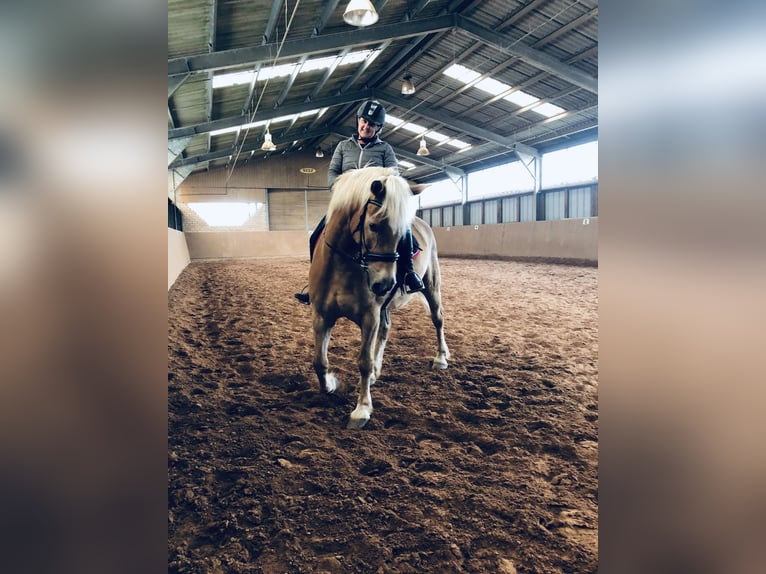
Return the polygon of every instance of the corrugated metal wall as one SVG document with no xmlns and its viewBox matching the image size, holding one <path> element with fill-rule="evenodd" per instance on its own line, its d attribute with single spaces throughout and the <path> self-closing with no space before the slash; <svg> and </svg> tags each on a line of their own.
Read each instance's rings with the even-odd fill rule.
<svg viewBox="0 0 766 574">
<path fill-rule="evenodd" d="M 591 212 L 591 187 L 580 187 L 578 188 L 569 189 L 569 209 L 568 218 L 585 218 L 593 216 Z"/>
<path fill-rule="evenodd" d="M 536 199 L 535 195 L 525 195 L 519 197 L 520 207 L 520 216 L 519 220 L 522 222 L 532 221 L 536 221 Z"/>
<path fill-rule="evenodd" d="M 483 204 L 480 202 L 474 202 L 469 204 L 469 219 L 468 224 L 470 225 L 483 224 Z"/>
<path fill-rule="evenodd" d="M 268 194 L 269 222 L 269 229 L 273 231 L 304 230 L 310 230 L 314 228 L 326 212 L 330 196 L 330 191 L 284 190 L 269 190 Z"/>
<path fill-rule="evenodd" d="M 547 192 L 544 197 L 545 220 L 556 220 L 565 218 L 565 212 L 566 190 L 559 190 L 561 191 Z"/>
<path fill-rule="evenodd" d="M 454 206 L 449 206 L 442 208 L 442 215 L 443 213 L 442 222 L 443 227 L 449 227 L 454 225 L 454 210 L 455 212 Z"/>
<path fill-rule="evenodd" d="M 495 199 L 484 202 L 484 224 L 491 224 L 498 223 L 498 212 L 499 200 Z"/>
<path fill-rule="evenodd" d="M 575 187 L 544 190 L 537 195 L 533 193 L 517 194 L 508 197 L 474 201 L 467 204 L 468 221 L 464 224 L 471 225 L 533 221 L 537 221 L 537 201 L 541 200 L 544 211 L 541 215 L 541 220 L 558 220 L 563 219 L 597 217 L 598 184 Z M 459 204 L 422 209 L 421 217 L 433 227 L 463 226 L 464 205 Z"/>
<path fill-rule="evenodd" d="M 502 205 L 502 222 L 518 222 L 518 218 L 519 196 L 502 199 L 501 203 Z"/>
</svg>

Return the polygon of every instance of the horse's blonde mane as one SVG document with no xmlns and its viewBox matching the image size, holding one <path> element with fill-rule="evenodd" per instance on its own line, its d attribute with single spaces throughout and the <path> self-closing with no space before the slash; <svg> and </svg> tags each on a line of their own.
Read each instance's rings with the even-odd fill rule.
<svg viewBox="0 0 766 574">
<path fill-rule="evenodd" d="M 386 191 L 380 210 L 383 217 L 387 218 L 393 230 L 400 234 L 404 233 L 414 218 L 416 208 L 410 200 L 412 193 L 407 182 L 397 174 L 397 169 L 390 167 L 367 167 L 346 171 L 336 180 L 332 190 L 332 196 L 329 204 L 327 217 L 328 221 L 336 211 L 344 211 L 349 212 L 359 210 L 370 197 L 372 181 L 379 180 L 384 184 Z"/>
</svg>

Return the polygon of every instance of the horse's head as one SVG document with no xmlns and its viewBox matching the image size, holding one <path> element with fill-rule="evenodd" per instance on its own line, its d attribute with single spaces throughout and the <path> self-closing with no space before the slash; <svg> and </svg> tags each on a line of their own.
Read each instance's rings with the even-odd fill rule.
<svg viewBox="0 0 766 574">
<path fill-rule="evenodd" d="M 411 201 L 412 196 L 422 192 L 422 187 L 410 184 L 403 178 L 397 175 L 396 168 L 368 167 L 347 171 L 335 181 L 327 218 L 329 223 L 338 213 L 347 233 L 345 241 L 339 237 L 331 248 L 357 263 L 366 270 L 368 286 L 376 296 L 383 296 L 392 289 L 396 280 L 397 245 L 414 218 L 416 207 Z M 352 254 L 349 249 L 353 243 L 356 247 L 357 254 Z M 340 249 L 341 244 L 349 246 Z"/>
<path fill-rule="evenodd" d="M 422 191 L 422 187 L 411 184 L 397 175 L 391 174 L 383 178 L 372 180 L 370 184 L 371 195 L 365 205 L 359 224 L 361 235 L 361 245 L 363 256 L 366 260 L 370 288 L 376 296 L 386 295 L 396 284 L 396 268 L 393 264 L 399 257 L 398 244 L 414 218 L 414 210 L 409 199 Z"/>
</svg>

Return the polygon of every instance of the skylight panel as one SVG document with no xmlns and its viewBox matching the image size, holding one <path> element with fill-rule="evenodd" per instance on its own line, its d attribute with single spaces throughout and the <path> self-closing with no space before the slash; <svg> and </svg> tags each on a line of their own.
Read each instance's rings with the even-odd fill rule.
<svg viewBox="0 0 766 574">
<path fill-rule="evenodd" d="M 212 88 L 218 88 L 229 87 L 234 85 L 247 84 L 251 82 L 253 75 L 253 71 L 244 71 L 242 72 L 237 72 L 218 75 L 214 75 L 212 81 Z"/>
<path fill-rule="evenodd" d="M 386 119 L 386 123 L 392 124 L 394 127 L 398 127 L 402 125 L 405 121 L 397 117 L 387 114 Z"/>
<path fill-rule="evenodd" d="M 286 77 L 292 74 L 297 64 L 291 63 L 293 64 L 284 64 L 276 66 L 263 68 L 260 71 L 258 75 L 258 80 L 264 81 L 267 79 L 272 79 L 280 77 Z"/>
<path fill-rule="evenodd" d="M 220 88 L 243 84 L 248 84 L 252 82 L 255 73 L 251 71 L 242 71 L 237 72 L 214 75 L 212 84 L 214 88 Z M 258 82 L 291 75 L 298 64 L 291 63 L 274 66 L 266 66 L 261 68 L 257 76 Z M 307 59 L 299 70 L 299 74 L 325 69 L 334 66 L 339 56 L 326 56 L 322 57 Z M 348 53 L 339 61 L 338 66 L 355 64 L 370 58 L 374 60 L 380 52 L 379 50 L 361 50 Z"/>
<path fill-rule="evenodd" d="M 410 122 L 405 122 L 401 127 L 405 130 L 420 135 L 428 129 L 424 127 Z"/>
<path fill-rule="evenodd" d="M 480 77 L 479 73 L 469 69 L 459 64 L 454 64 L 448 68 L 444 72 L 445 75 L 466 83 L 470 83 Z"/>
<path fill-rule="evenodd" d="M 462 151 L 463 150 L 471 147 L 471 144 L 463 141 L 456 138 L 454 138 L 444 143 L 444 145 L 448 145 L 456 148 Z"/>
<path fill-rule="evenodd" d="M 415 164 L 412 163 L 406 160 L 398 160 L 398 165 L 407 169 L 411 169 L 415 167 Z"/>
<path fill-rule="evenodd" d="M 550 103 L 545 103 L 535 107 L 531 110 L 547 117 L 552 117 L 560 114 L 566 111 L 562 108 Z"/>
<path fill-rule="evenodd" d="M 449 137 L 439 132 L 433 131 L 432 131 L 425 135 L 427 137 L 431 139 L 440 143 L 441 143 L 449 139 Z"/>
<path fill-rule="evenodd" d="M 504 97 L 504 99 L 517 105 L 523 107 L 534 103 L 539 101 L 539 99 L 531 95 L 519 90 L 509 95 Z"/>
<path fill-rule="evenodd" d="M 223 135 L 223 134 L 235 132 L 241 129 L 245 130 L 250 129 L 261 126 L 266 125 L 267 121 L 259 121 L 251 123 L 245 124 L 238 126 L 229 127 L 211 131 L 210 134 L 212 136 Z"/>
<path fill-rule="evenodd" d="M 499 81 L 492 78 L 485 78 L 475 84 L 475 87 L 480 89 L 492 95 L 497 95 L 506 91 L 512 87 Z"/>
<path fill-rule="evenodd" d="M 371 59 L 371 63 L 377 57 L 381 50 L 362 50 L 348 53 L 342 59 L 339 65 L 341 66 L 359 63 L 369 58 Z"/>
<path fill-rule="evenodd" d="M 309 59 L 305 61 L 299 73 L 309 72 L 319 70 L 325 69 L 335 64 L 336 60 L 338 59 L 337 56 L 329 56 L 327 57 L 317 58 L 313 59 Z"/>
<path fill-rule="evenodd" d="M 210 132 L 211 136 L 221 135 L 234 132 L 240 129 L 247 130 L 266 125 L 267 123 L 274 124 L 291 121 L 295 120 L 294 119 L 318 114 L 320 110 L 316 109 L 312 110 L 309 110 L 296 114 L 282 116 L 268 120 L 264 120 L 227 128 L 223 128 L 218 130 L 214 130 Z"/>
<path fill-rule="evenodd" d="M 565 109 L 550 103 L 545 103 L 532 107 L 535 103 L 540 101 L 540 99 L 521 90 L 516 90 L 502 98 L 520 107 L 526 107 L 530 106 L 530 110 L 549 118 L 564 113 Z M 461 65 L 457 64 L 453 64 L 443 73 L 446 75 L 468 84 L 478 79 L 480 74 Z M 512 86 L 508 85 L 493 78 L 485 78 L 476 82 L 475 87 L 494 96 L 501 94 L 512 89 Z"/>
</svg>

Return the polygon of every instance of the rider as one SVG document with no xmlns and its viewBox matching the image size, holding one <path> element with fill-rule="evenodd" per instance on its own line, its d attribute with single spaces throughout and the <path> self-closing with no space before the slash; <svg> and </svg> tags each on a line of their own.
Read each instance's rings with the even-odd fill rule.
<svg viewBox="0 0 766 574">
<path fill-rule="evenodd" d="M 328 170 L 328 185 L 331 189 L 337 177 L 347 170 L 371 166 L 398 168 L 397 160 L 392 147 L 378 137 L 385 121 L 386 113 L 385 108 L 376 100 L 367 100 L 360 105 L 356 115 L 358 131 L 349 138 L 339 142 L 334 151 Z M 424 284 L 413 268 L 413 239 L 409 226 L 397 247 L 399 265 L 403 266 L 404 274 L 404 287 L 407 294 L 424 290 Z M 312 261 L 316 242 L 325 226 L 326 220 L 325 215 L 313 231 L 309 240 L 310 257 Z M 295 296 L 301 303 L 310 304 L 308 293 L 296 293 Z"/>
</svg>

